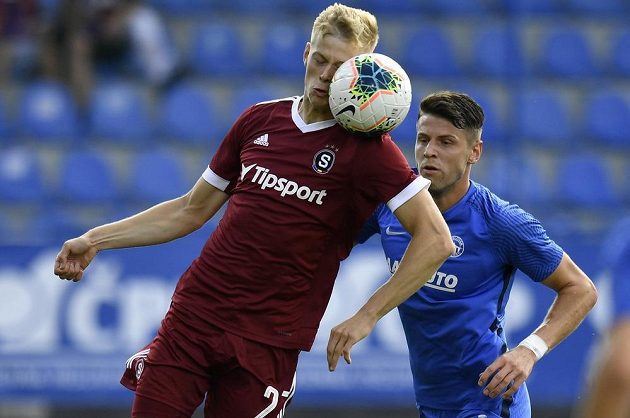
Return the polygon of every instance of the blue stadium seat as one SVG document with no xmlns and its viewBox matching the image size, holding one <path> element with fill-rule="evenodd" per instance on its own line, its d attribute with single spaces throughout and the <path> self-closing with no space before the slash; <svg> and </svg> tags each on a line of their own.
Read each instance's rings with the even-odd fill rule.
<svg viewBox="0 0 630 418">
<path fill-rule="evenodd" d="M 630 75 L 630 28 L 627 28 L 618 32 L 611 41 L 611 48 L 610 57 L 612 70 L 614 75 L 629 77 Z"/>
<path fill-rule="evenodd" d="M 541 209 L 545 208 L 549 202 L 553 185 L 541 174 L 541 169 L 537 160 L 533 159 L 522 153 L 503 152 L 497 153 L 492 151 L 483 156 L 477 166 L 473 167 L 472 179 L 479 182 L 487 187 L 501 198 L 526 207 L 535 205 Z"/>
<path fill-rule="evenodd" d="M 130 192 L 133 198 L 146 201 L 153 204 L 159 202 L 172 199 L 185 194 L 192 186 L 187 180 L 182 163 L 177 154 L 166 150 L 157 150 L 155 151 L 140 152 L 133 156 L 132 167 L 132 172 L 130 178 L 132 185 Z"/>
<path fill-rule="evenodd" d="M 419 13 L 427 11 L 426 4 L 431 1 L 425 0 L 390 0 L 386 1 L 380 0 L 355 0 L 348 2 L 342 2 L 354 7 L 358 7 L 369 11 L 377 16 L 388 15 L 396 17 L 410 13 Z M 302 0 L 302 2 L 306 3 L 312 0 Z M 322 5 L 327 2 L 322 1 Z"/>
<path fill-rule="evenodd" d="M 540 14 L 555 13 L 562 10 L 562 0 L 499 0 L 505 10 L 514 13 L 515 15 Z"/>
<path fill-rule="evenodd" d="M 593 153 L 587 154 L 568 154 L 561 157 L 557 165 L 557 182 L 558 187 L 556 193 L 561 204 L 586 208 L 610 208 L 619 203 L 619 197 L 615 189 L 613 175 L 609 164 L 603 156 Z"/>
<path fill-rule="evenodd" d="M 263 43 L 261 51 L 260 62 L 258 68 L 268 73 L 282 75 L 282 77 L 293 76 L 303 77 L 305 69 L 303 58 L 304 50 L 306 42 L 310 39 L 310 33 L 304 30 L 303 25 L 278 24 L 268 28 L 264 28 L 262 33 Z"/>
<path fill-rule="evenodd" d="M 512 137 L 506 134 L 506 116 L 505 111 L 500 104 L 500 96 L 489 89 L 485 89 L 472 85 L 465 85 L 457 90 L 470 95 L 482 108 L 484 112 L 484 124 L 482 136 L 484 140 L 493 149 L 508 147 L 512 145 L 511 141 Z"/>
<path fill-rule="evenodd" d="M 268 0 L 262 1 L 240 0 L 232 0 L 228 1 L 218 1 L 214 2 L 213 6 L 220 10 L 241 15 L 245 14 L 258 16 L 266 14 L 276 16 L 280 13 L 286 12 L 286 8 L 294 1 L 290 0 Z M 299 12 L 303 12 L 303 10 L 298 10 Z M 208 0 L 200 0 L 204 2 Z"/>
<path fill-rule="evenodd" d="M 624 93 L 612 89 L 608 90 L 598 91 L 586 98 L 584 106 L 584 110 L 585 132 L 588 137 L 607 145 L 618 147 L 623 146 L 630 147 L 630 132 L 628 128 L 630 123 L 630 102 Z"/>
<path fill-rule="evenodd" d="M 299 14 L 308 17 L 309 20 L 313 20 L 321 11 L 332 4 L 332 2 L 325 0 L 285 0 L 281 4 L 287 12 L 291 15 Z M 356 0 L 351 0 L 343 3 L 349 6 L 356 7 Z M 244 2 L 248 0 L 240 0 Z"/>
<path fill-rule="evenodd" d="M 410 30 L 407 34 L 402 36 L 402 41 L 403 53 L 401 57 L 401 64 L 407 73 L 411 76 L 447 77 L 460 74 L 460 67 L 457 57 L 447 30 L 430 24 L 422 24 L 418 29 Z"/>
<path fill-rule="evenodd" d="M 113 204 L 120 196 L 113 169 L 108 159 L 99 152 L 90 150 L 75 150 L 63 155 L 59 167 L 59 183 L 56 192 L 57 197 L 63 201 L 70 201 L 91 204 Z"/>
<path fill-rule="evenodd" d="M 122 142 L 131 142 L 148 138 L 151 132 L 151 123 L 147 101 L 135 86 L 120 83 L 100 84 L 95 90 L 92 97 L 90 109 L 91 135 L 97 138 L 109 139 Z"/>
<path fill-rule="evenodd" d="M 24 148 L 11 148 L 0 151 L 0 201 L 8 203 L 31 203 L 38 202 L 46 196 L 44 185 L 42 167 L 37 155 L 31 150 Z"/>
<path fill-rule="evenodd" d="M 561 27 L 552 29 L 544 35 L 541 41 L 541 46 L 538 52 L 537 72 L 542 75 L 549 75 L 559 77 L 585 77 L 597 75 L 598 73 L 595 56 L 588 39 L 587 34 L 578 28 L 570 27 Z"/>
<path fill-rule="evenodd" d="M 500 77 L 511 77 L 521 74 L 523 69 L 523 59 L 518 30 L 507 26 L 501 26 L 494 25 L 477 28 L 473 35 L 471 61 L 469 68 L 470 72 L 483 76 Z"/>
<path fill-rule="evenodd" d="M 391 135 L 394 140 L 401 149 L 410 151 L 412 156 L 415 148 L 416 134 L 416 128 L 417 114 L 419 107 L 412 104 L 408 114 L 402 123 L 391 132 Z M 415 165 L 415 160 L 410 163 Z"/>
<path fill-rule="evenodd" d="M 427 12 L 432 14 L 435 13 L 443 14 L 449 16 L 465 14 L 478 14 L 490 12 L 492 8 L 490 2 L 483 0 L 442 0 L 438 1 L 430 0 L 422 0 L 426 4 L 425 8 Z"/>
<path fill-rule="evenodd" d="M 189 64 L 192 70 L 202 75 L 211 75 L 230 76 L 241 75 L 247 72 L 249 64 L 242 35 L 236 27 L 222 23 L 214 22 L 212 23 L 204 23 L 195 28 L 192 33 L 190 52 L 189 59 Z"/>
<path fill-rule="evenodd" d="M 31 136 L 41 139 L 75 139 L 80 131 L 76 106 L 66 87 L 60 84 L 42 82 L 30 84 L 24 89 L 19 100 L 19 114 L 18 119 L 20 135 Z"/>
<path fill-rule="evenodd" d="M 516 94 L 515 103 L 513 107 L 516 132 L 520 139 L 537 144 L 553 147 L 564 146 L 568 145 L 573 138 L 572 120 L 568 107 L 561 95 L 552 90 L 537 88 L 539 89 L 529 89 Z"/>
<path fill-rule="evenodd" d="M 531 207 L 540 208 L 541 211 L 551 209 L 553 201 L 554 182 L 545 175 L 537 154 L 520 153 L 511 155 L 512 161 L 512 166 L 510 182 L 511 186 L 510 193 L 516 203 L 527 209 Z"/>
<path fill-rule="evenodd" d="M 494 193 L 503 199 L 513 201 L 512 191 L 513 192 L 511 181 L 513 174 L 513 159 L 506 154 L 493 152 L 484 152 L 479 162 L 472 167 L 471 175 L 471 179 L 489 188 Z"/>
<path fill-rule="evenodd" d="M 282 98 L 287 96 L 284 95 L 276 89 L 274 89 L 270 86 L 262 85 L 258 85 L 254 87 L 244 87 L 236 89 L 233 93 L 231 110 L 230 115 L 230 123 L 232 123 L 244 110 L 253 105 L 260 102 Z"/>
<path fill-rule="evenodd" d="M 72 209 L 77 209 L 82 206 L 70 204 L 66 205 L 59 205 L 51 203 L 34 214 L 25 226 L 25 233 L 36 238 L 40 243 L 57 245 L 61 241 L 75 237 L 85 233 L 88 229 L 104 222 L 88 224 L 76 213 Z"/>
<path fill-rule="evenodd" d="M 179 15 L 197 15 L 201 12 L 206 12 L 211 10 L 212 5 L 206 0 L 149 0 L 149 4 L 150 4 L 166 15 L 174 14 Z"/>
<path fill-rule="evenodd" d="M 592 14 L 609 14 L 611 15 L 622 14 L 629 9 L 627 9 L 627 3 L 623 0 L 568 0 L 567 9 L 569 10 L 584 14 L 590 17 Z"/>
<path fill-rule="evenodd" d="M 167 137 L 193 144 L 207 144 L 215 140 L 222 128 L 221 116 L 217 114 L 218 109 L 211 97 L 204 89 L 190 84 L 181 84 L 173 87 L 162 100 L 161 108 L 162 133 Z"/>
</svg>

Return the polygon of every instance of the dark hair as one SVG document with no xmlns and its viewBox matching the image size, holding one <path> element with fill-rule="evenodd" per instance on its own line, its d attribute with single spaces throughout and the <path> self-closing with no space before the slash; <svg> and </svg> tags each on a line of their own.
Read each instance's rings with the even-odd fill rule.
<svg viewBox="0 0 630 418">
<path fill-rule="evenodd" d="M 473 130 L 481 130 L 484 122 L 484 112 L 480 105 L 469 96 L 463 93 L 447 91 L 439 91 L 426 96 L 421 101 L 418 119 L 423 114 L 429 114 L 440 117 L 449 121 L 458 129 Z"/>
</svg>

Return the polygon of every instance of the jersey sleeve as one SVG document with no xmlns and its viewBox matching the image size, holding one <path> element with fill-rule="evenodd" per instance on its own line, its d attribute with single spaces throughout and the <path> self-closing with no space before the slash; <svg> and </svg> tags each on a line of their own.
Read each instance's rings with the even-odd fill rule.
<svg viewBox="0 0 630 418">
<path fill-rule="evenodd" d="M 564 253 L 561 247 L 551 240 L 538 220 L 516 205 L 508 205 L 495 213 L 489 220 L 489 230 L 499 256 L 507 263 L 521 270 L 533 280 L 539 282 L 550 276 L 559 265 Z"/>
<path fill-rule="evenodd" d="M 393 212 L 413 196 L 429 185 L 430 181 L 416 175 L 410 167 L 405 157 L 399 148 L 392 140 L 388 134 L 382 136 L 380 140 L 374 140 L 365 150 L 361 156 L 357 156 L 358 165 L 357 176 L 354 180 L 355 186 L 361 194 L 371 200 L 387 203 L 388 208 Z"/>
<path fill-rule="evenodd" d="M 368 240 L 371 236 L 380 232 L 379 219 L 379 215 L 383 207 L 381 203 L 364 224 L 358 234 L 355 240 L 358 244 L 361 244 Z"/>
<path fill-rule="evenodd" d="M 202 176 L 208 183 L 227 193 L 231 193 L 236 185 L 241 169 L 240 153 L 246 124 L 253 108 L 249 108 L 244 112 L 238 118 L 227 133 Z"/>
</svg>

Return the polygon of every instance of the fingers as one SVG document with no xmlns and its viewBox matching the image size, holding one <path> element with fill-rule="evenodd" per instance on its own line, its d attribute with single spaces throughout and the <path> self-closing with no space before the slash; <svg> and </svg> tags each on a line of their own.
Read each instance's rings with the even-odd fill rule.
<svg viewBox="0 0 630 418">
<path fill-rule="evenodd" d="M 525 378 L 523 377 L 518 377 L 516 378 L 515 378 L 512 384 L 508 389 L 502 396 L 503 399 L 506 399 L 510 397 L 516 393 L 516 392 L 525 380 Z"/>
<path fill-rule="evenodd" d="M 339 358 L 343 355 L 347 363 L 350 356 L 349 355 L 349 351 L 346 355 L 345 348 L 348 342 L 349 337 L 348 334 L 340 332 L 338 328 L 332 328 L 327 349 L 327 358 L 329 369 L 331 372 L 335 370 L 337 366 Z"/>
<path fill-rule="evenodd" d="M 351 350 L 354 343 L 349 333 L 341 331 L 337 328 L 334 328 L 331 332 L 327 350 L 327 357 L 329 369 L 331 372 L 335 370 L 337 366 L 339 358 L 342 356 L 347 364 L 352 364 L 351 354 Z"/>
<path fill-rule="evenodd" d="M 343 351 L 342 351 L 344 359 L 346 362 L 346 363 L 350 365 L 352 362 L 352 361 L 350 353 L 353 343 L 352 345 L 349 341 L 344 347 Z"/>
<path fill-rule="evenodd" d="M 71 280 L 75 282 L 79 281 L 82 277 L 84 272 L 78 261 L 70 261 L 61 265 L 55 269 L 55 274 L 62 279 L 67 280 Z"/>
<path fill-rule="evenodd" d="M 65 243 L 61 250 L 58 254 L 55 260 L 54 274 L 65 280 L 71 280 L 75 282 L 81 280 L 84 270 L 79 260 L 70 259 L 70 251 L 67 245 Z"/>
<path fill-rule="evenodd" d="M 500 395 L 504 398 L 508 398 L 513 395 L 527 378 L 531 372 L 533 365 L 531 358 L 519 354 L 517 350 L 513 350 L 503 355 L 497 359 L 480 374 L 478 385 L 484 387 L 483 393 L 487 396 L 494 398 Z"/>
<path fill-rule="evenodd" d="M 57 255 L 55 261 L 54 274 L 57 275 L 64 272 L 65 268 L 65 265 L 67 261 L 67 258 L 69 254 L 69 250 L 65 244 Z"/>
<path fill-rule="evenodd" d="M 517 372 L 503 368 L 495 374 L 483 391 L 484 395 L 485 395 L 491 398 L 494 398 L 503 392 L 512 382 Z"/>
<path fill-rule="evenodd" d="M 485 386 L 486 383 L 491 376 L 495 374 L 497 370 L 501 367 L 498 363 L 499 360 L 496 360 L 486 368 L 480 375 L 480 377 L 478 383 L 479 386 Z"/>
</svg>

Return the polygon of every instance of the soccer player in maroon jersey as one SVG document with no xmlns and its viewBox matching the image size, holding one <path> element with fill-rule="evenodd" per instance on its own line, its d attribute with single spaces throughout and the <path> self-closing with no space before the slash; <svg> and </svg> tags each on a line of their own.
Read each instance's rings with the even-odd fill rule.
<svg viewBox="0 0 630 418">
<path fill-rule="evenodd" d="M 329 340 L 328 359 L 331 370 L 342 355 L 349 361 L 352 346 L 370 333 L 377 320 L 406 299 L 427 281 L 454 249 L 448 228 L 427 190 L 429 181 L 414 174 L 399 149 L 387 134 L 371 140 L 350 134 L 335 122 L 328 105 L 328 87 L 337 67 L 352 56 L 373 51 L 378 39 L 377 23 L 373 14 L 334 3 L 317 17 L 303 56 L 306 69 L 303 95 L 257 104 L 246 110 L 234 123 L 204 173 L 187 194 L 120 221 L 98 227 L 64 243 L 55 263 L 55 275 L 76 282 L 99 250 L 159 244 L 187 235 L 205 224 L 229 198 L 227 210 L 199 255 L 179 280 L 170 307 L 153 342 L 129 359 L 121 384 L 135 391 L 132 415 L 137 418 L 189 418 L 204 399 L 206 418 L 281 417 L 295 390 L 295 372 L 300 350 L 309 350 L 329 299 L 341 260 L 348 256 L 357 232 L 379 202 L 386 202 L 413 237 L 397 271 Z"/>
</svg>

